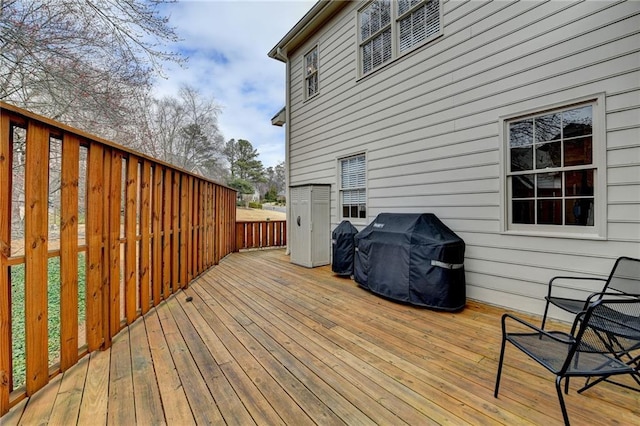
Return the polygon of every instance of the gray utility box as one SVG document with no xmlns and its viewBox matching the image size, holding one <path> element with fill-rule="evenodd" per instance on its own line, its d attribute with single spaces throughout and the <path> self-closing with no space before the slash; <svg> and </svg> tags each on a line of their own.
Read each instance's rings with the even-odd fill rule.
<svg viewBox="0 0 640 426">
<path fill-rule="evenodd" d="M 288 219 L 290 223 L 290 233 L 289 244 L 291 263 L 307 267 L 313 267 L 331 264 L 330 253 L 331 240 L 330 221 L 330 185 L 320 184 L 308 184 L 310 185 L 294 186 L 290 187 L 290 207 L 291 215 Z"/>
</svg>

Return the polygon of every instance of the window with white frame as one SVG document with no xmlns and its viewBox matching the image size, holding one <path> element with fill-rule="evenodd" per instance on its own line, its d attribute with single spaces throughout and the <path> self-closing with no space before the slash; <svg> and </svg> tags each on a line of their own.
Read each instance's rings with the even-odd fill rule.
<svg viewBox="0 0 640 426">
<path fill-rule="evenodd" d="M 305 91 L 305 97 L 309 98 L 317 94 L 319 89 L 318 82 L 318 48 L 316 45 L 310 52 L 305 55 L 304 59 Z"/>
<path fill-rule="evenodd" d="M 339 187 L 340 195 L 340 203 L 342 210 L 342 219 L 366 219 L 366 161 L 364 153 L 339 160 L 340 183 Z"/>
<path fill-rule="evenodd" d="M 597 191 L 599 179 L 604 179 L 604 172 L 598 172 L 597 145 L 604 142 L 598 140 L 597 123 L 602 123 L 597 118 L 597 103 L 593 101 L 506 121 L 506 127 L 508 204 L 509 228 L 519 230 L 555 230 L 571 232 L 596 233 L 597 213 L 601 195 Z"/>
<path fill-rule="evenodd" d="M 415 47 L 424 43 L 441 33 L 440 0 L 374 0 L 361 9 L 358 14 L 360 71 L 362 75 L 366 74 Z"/>
</svg>

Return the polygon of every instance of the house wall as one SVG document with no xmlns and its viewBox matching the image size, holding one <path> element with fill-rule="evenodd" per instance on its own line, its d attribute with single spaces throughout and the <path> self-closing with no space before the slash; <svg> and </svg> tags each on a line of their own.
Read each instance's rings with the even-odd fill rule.
<svg viewBox="0 0 640 426">
<path fill-rule="evenodd" d="M 357 76 L 356 10 L 362 3 L 352 2 L 296 51 L 290 53 L 289 141 L 288 146 L 289 184 L 324 183 L 332 185 L 331 207 L 332 229 L 339 223 L 337 176 L 337 159 L 354 153 L 367 152 L 367 222 L 354 224 L 361 228 L 382 212 L 432 212 L 464 239 L 467 245 L 465 265 L 469 298 L 540 314 L 548 280 L 554 275 L 606 275 L 617 256 L 640 256 L 640 2 L 467 2 L 443 1 L 443 36 L 362 79 Z M 501 222 L 504 208 L 502 138 L 499 121 L 502 116 L 537 109 L 604 92 L 606 111 L 606 190 L 606 238 L 558 238 L 534 235 L 515 235 L 505 232 Z M 302 56 L 317 43 L 319 47 L 319 95 L 305 101 Z"/>
</svg>

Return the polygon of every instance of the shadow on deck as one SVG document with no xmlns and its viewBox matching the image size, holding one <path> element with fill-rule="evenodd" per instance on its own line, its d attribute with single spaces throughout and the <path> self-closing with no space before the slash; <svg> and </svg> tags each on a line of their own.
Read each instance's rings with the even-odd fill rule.
<svg viewBox="0 0 640 426">
<path fill-rule="evenodd" d="M 282 249 L 234 253 L 182 291 L 117 335 L 110 350 L 91 354 L 31 398 L 14 407 L 2 420 L 2 424 L 197 424 L 404 424 L 561 424 L 562 419 L 551 375 L 509 346 L 499 400 L 492 397 L 500 342 L 499 318 L 504 309 L 469 301 L 466 310 L 456 314 L 431 311 L 391 302 L 366 292 L 350 280 L 333 276 L 329 267 L 307 269 L 290 264 Z M 575 378 L 566 401 L 573 424 L 635 424 L 640 414 L 640 394 L 604 383 L 580 395 L 574 392 L 583 382 Z"/>
</svg>

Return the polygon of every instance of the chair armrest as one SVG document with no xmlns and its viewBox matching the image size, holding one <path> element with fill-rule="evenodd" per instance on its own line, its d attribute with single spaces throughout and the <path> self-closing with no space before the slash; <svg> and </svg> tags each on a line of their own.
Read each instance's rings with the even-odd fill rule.
<svg viewBox="0 0 640 426">
<path fill-rule="evenodd" d="M 556 276 L 551 278 L 548 284 L 548 289 L 547 298 L 551 298 L 552 289 L 554 281 L 561 279 L 563 280 L 586 281 L 599 281 L 605 283 L 608 281 L 604 278 L 592 277 L 586 277 L 564 276 Z"/>
<path fill-rule="evenodd" d="M 506 331 L 507 324 L 506 322 L 508 318 L 536 332 L 549 338 L 564 344 L 571 344 L 575 343 L 575 339 L 567 333 L 559 331 L 546 331 L 528 322 L 509 313 L 505 313 L 502 317 L 502 326 L 503 338 L 508 334 Z"/>
<path fill-rule="evenodd" d="M 595 292 L 588 296 L 586 303 L 585 308 L 589 306 L 590 304 L 600 300 L 600 299 L 613 300 L 627 300 L 640 299 L 640 294 L 625 293 L 615 290 L 608 290 L 604 292 Z"/>
</svg>

